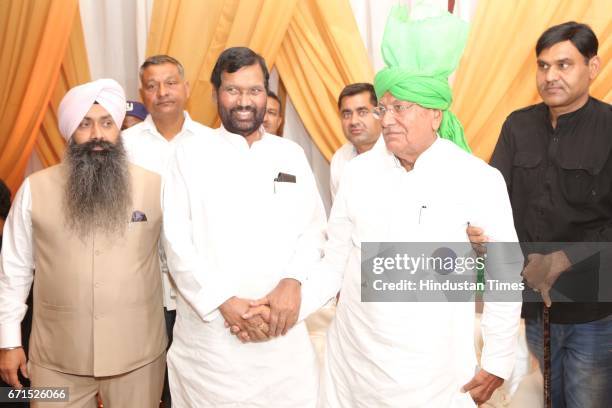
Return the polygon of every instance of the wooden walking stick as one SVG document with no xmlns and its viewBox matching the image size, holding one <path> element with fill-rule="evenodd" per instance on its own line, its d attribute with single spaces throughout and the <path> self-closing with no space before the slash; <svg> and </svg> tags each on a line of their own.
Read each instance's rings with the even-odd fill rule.
<svg viewBox="0 0 612 408">
<path fill-rule="evenodd" d="M 544 367 L 543 371 L 544 393 L 544 408 L 552 408 L 551 397 L 551 348 L 550 325 L 550 320 L 549 309 L 545 304 L 543 307 L 543 355 Z"/>
</svg>

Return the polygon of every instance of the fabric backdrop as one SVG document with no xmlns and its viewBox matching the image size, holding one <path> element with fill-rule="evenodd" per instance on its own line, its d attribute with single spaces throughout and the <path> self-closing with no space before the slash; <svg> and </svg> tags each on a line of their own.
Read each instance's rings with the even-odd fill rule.
<svg viewBox="0 0 612 408">
<path fill-rule="evenodd" d="M 0 76 L 1 80 L 0 85 L 0 176 L 14 193 L 22 182 L 25 167 L 40 133 L 42 123 L 56 87 L 77 11 L 77 0 L 24 0 L 20 1 L 0 1 Z M 53 141 L 45 141 L 41 149 L 47 151 Z"/>
<path fill-rule="evenodd" d="M 556 1 L 540 0 L 488 0 L 479 2 L 464 55 L 456 74 L 453 92 L 455 100 L 452 109 L 464 125 L 466 137 L 475 154 L 488 161 L 496 144 L 503 121 L 512 111 L 541 101 L 535 85 L 536 66 L 535 45 L 539 36 L 550 26 L 571 20 L 588 23 L 596 33 L 600 42 L 599 55 L 602 61 L 602 71 L 590 89 L 593 95 L 608 102 L 612 102 L 612 24 L 610 0 L 560 0 Z"/>
<path fill-rule="evenodd" d="M 271 67 L 275 66 L 288 93 L 286 126 L 293 129 L 285 135 L 297 139 L 306 148 L 323 193 L 327 186 L 325 162 L 344 141 L 335 104 L 338 93 L 347 82 L 372 81 L 373 66 L 380 68 L 380 38 L 389 8 L 395 3 L 413 3 L 409 0 L 326 0 L 206 0 L 134 0 L 128 3 L 117 0 L 80 0 L 83 25 L 77 9 L 78 0 L 2 0 L 0 8 L 0 74 L 4 80 L 0 85 L 0 175 L 15 192 L 22 180 L 27 161 L 34 149 L 43 167 L 60 161 L 64 146 L 57 130 L 56 110 L 58 101 L 68 88 L 88 80 L 92 78 L 115 77 L 126 87 L 128 94 L 136 95 L 138 65 L 151 53 L 169 53 L 184 62 L 193 92 L 188 107 L 194 118 L 214 127 L 218 124 L 208 81 L 214 60 L 225 47 L 236 45 L 247 45 L 264 55 Z M 496 142 L 502 122 L 512 110 L 539 101 L 535 86 L 535 59 L 533 48 L 538 36 L 550 25 L 573 19 L 591 24 L 599 38 L 603 70 L 591 89 L 594 95 L 609 102 L 612 98 L 612 67 L 609 62 L 612 52 L 612 27 L 608 0 L 577 1 L 519 0 L 513 3 L 502 0 L 457 0 L 454 9 L 467 21 L 475 13 L 470 38 L 453 87 L 455 98 L 453 109 L 464 124 L 468 141 L 478 156 L 488 159 Z M 136 62 L 117 64 L 117 59 L 134 57 L 138 53 Z M 134 26 L 128 28 L 130 18 L 135 18 Z"/>
</svg>

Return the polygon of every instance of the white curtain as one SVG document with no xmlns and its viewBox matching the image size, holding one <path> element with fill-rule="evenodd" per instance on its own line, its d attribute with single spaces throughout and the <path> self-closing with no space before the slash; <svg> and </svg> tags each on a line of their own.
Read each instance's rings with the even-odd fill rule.
<svg viewBox="0 0 612 408">
<path fill-rule="evenodd" d="M 80 12 L 92 79 L 107 78 L 112 78 L 116 80 L 124 87 L 128 99 L 139 100 L 138 89 L 139 85 L 138 70 L 140 65 L 144 60 L 144 56 L 149 25 L 154 0 L 80 0 Z"/>
<path fill-rule="evenodd" d="M 328 215 L 331 207 L 331 194 L 329 186 L 330 172 L 329 164 L 313 142 L 305 128 L 290 98 L 288 98 L 285 111 L 285 122 L 283 134 L 285 138 L 292 140 L 299 144 L 304 150 L 313 171 L 326 211 Z"/>
</svg>

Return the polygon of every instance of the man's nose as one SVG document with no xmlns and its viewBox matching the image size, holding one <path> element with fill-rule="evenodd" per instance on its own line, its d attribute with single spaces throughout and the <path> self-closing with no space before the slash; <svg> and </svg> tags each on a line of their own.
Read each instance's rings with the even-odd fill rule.
<svg viewBox="0 0 612 408">
<path fill-rule="evenodd" d="M 385 111 L 384 115 L 380 118 L 380 123 L 383 128 L 385 128 L 395 124 L 395 118 L 392 112 L 388 111 Z"/>
<path fill-rule="evenodd" d="M 101 128 L 99 124 L 98 123 L 94 123 L 92 127 L 91 135 L 91 139 L 94 140 L 102 140 L 104 136 Z"/>
<path fill-rule="evenodd" d="M 159 84 L 158 90 L 158 94 L 159 96 L 163 96 L 167 95 L 168 89 L 163 82 Z"/>
<path fill-rule="evenodd" d="M 559 79 L 559 72 L 557 68 L 555 66 L 551 66 L 546 72 L 546 76 L 545 78 L 547 82 L 553 82 Z"/>
<path fill-rule="evenodd" d="M 241 92 L 238 100 L 239 106 L 244 107 L 250 106 L 251 104 L 251 99 L 247 92 Z"/>
</svg>

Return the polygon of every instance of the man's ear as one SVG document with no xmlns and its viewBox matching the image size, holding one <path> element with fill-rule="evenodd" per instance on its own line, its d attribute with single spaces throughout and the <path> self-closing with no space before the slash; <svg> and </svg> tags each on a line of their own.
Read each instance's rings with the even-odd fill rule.
<svg viewBox="0 0 612 408">
<path fill-rule="evenodd" d="M 432 127 L 435 132 L 437 132 L 441 124 L 442 119 L 443 117 L 443 113 L 441 110 L 437 109 L 433 109 Z"/>
<path fill-rule="evenodd" d="M 213 86 L 211 90 L 211 94 L 212 100 L 215 105 L 217 105 L 218 101 L 218 97 L 217 93 L 218 93 L 214 86 Z"/>
<path fill-rule="evenodd" d="M 589 77 L 592 82 L 595 78 L 596 78 L 600 71 L 601 65 L 601 61 L 598 55 L 596 55 L 590 59 L 588 64 L 589 66 Z"/>
</svg>

